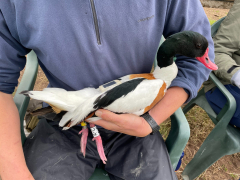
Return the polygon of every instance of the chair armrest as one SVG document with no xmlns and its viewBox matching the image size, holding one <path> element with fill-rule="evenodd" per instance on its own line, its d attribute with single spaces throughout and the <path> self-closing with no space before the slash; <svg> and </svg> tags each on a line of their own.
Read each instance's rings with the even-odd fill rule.
<svg viewBox="0 0 240 180">
<path fill-rule="evenodd" d="M 30 98 L 23 95 L 19 93 L 25 90 L 32 90 L 34 86 L 37 75 L 38 69 L 38 60 L 36 55 L 33 50 L 27 56 L 27 61 L 24 74 L 14 97 L 14 101 L 18 109 L 20 118 L 21 132 L 22 143 L 23 145 L 26 138 L 23 127 L 23 123 L 25 114 L 28 106 L 29 100 Z"/>
<path fill-rule="evenodd" d="M 209 77 L 213 82 L 219 89 L 224 95 L 227 99 L 227 102 L 222 109 L 219 114 L 218 114 L 216 118 L 219 123 L 222 119 L 227 119 L 223 122 L 221 122 L 223 126 L 227 126 L 228 125 L 231 118 L 229 118 L 233 116 L 236 110 L 236 101 L 234 97 L 232 95 L 226 88 L 218 79 L 214 74 L 215 73 L 211 72 Z M 228 117 L 228 118 L 224 118 L 224 117 Z"/>
<path fill-rule="evenodd" d="M 223 108 L 217 116 L 216 118 L 219 123 L 222 119 L 225 119 L 225 121 L 222 121 L 221 124 L 226 127 L 231 119 L 231 118 L 234 114 L 236 110 L 236 101 L 234 97 L 232 95 L 218 79 L 214 74 L 215 73 L 211 72 L 209 77 L 213 82 L 219 89 L 224 95 L 227 99 L 227 103 L 225 104 Z M 211 36 L 214 37 L 214 36 L 217 32 L 221 23 L 225 18 L 226 17 L 224 17 L 220 19 L 213 24 L 212 23 L 211 30 Z"/>
<path fill-rule="evenodd" d="M 169 153 L 171 162 L 174 169 L 175 169 L 178 163 L 180 157 L 189 139 L 190 135 L 190 128 L 187 120 L 181 108 L 179 108 L 171 117 L 171 129 L 169 134 L 165 142 Z"/>
</svg>

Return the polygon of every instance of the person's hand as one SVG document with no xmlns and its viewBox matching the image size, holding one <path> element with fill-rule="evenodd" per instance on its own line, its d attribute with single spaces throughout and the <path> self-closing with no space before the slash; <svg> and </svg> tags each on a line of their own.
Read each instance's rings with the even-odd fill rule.
<svg viewBox="0 0 240 180">
<path fill-rule="evenodd" d="M 237 86 L 239 89 L 240 87 L 240 70 L 239 70 L 233 75 L 231 80 L 233 84 Z"/>
<path fill-rule="evenodd" d="M 152 132 L 152 130 L 150 126 L 145 119 L 136 115 L 130 114 L 121 114 L 119 115 L 114 113 L 107 110 L 102 109 L 95 112 L 96 115 L 102 119 L 96 121 L 90 122 L 96 125 L 98 125 L 106 129 L 126 134 L 133 136 L 142 137 L 144 137 L 148 135 Z"/>
</svg>

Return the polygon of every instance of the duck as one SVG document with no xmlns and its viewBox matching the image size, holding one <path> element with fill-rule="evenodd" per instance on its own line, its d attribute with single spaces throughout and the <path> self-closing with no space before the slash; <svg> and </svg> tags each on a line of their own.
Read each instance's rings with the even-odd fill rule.
<svg viewBox="0 0 240 180">
<path fill-rule="evenodd" d="M 126 113 L 135 114 L 140 116 L 149 110 L 161 100 L 165 94 L 173 79 L 177 76 L 178 70 L 173 58 L 177 53 L 198 60 L 208 68 L 212 70 L 216 70 L 217 66 L 211 62 L 208 56 L 208 52 L 209 52 L 207 39 L 199 33 L 191 31 L 183 31 L 170 36 L 166 39 L 160 47 L 157 56 L 157 66 L 153 72 L 146 74 L 132 74 L 119 78 L 122 83 L 105 92 L 96 95 L 90 98 L 79 106 L 74 111 L 68 112 L 64 115 L 59 124 L 61 127 L 65 127 L 65 130 L 81 122 L 92 113 L 99 109 L 105 109 L 117 113 Z"/>
<path fill-rule="evenodd" d="M 191 58 L 195 58 L 196 61 L 200 61 L 205 67 L 212 70 L 216 70 L 217 68 L 216 64 L 212 63 L 208 56 L 208 51 L 209 51 L 207 39 L 199 33 L 191 31 L 183 31 L 178 33 L 177 33 L 170 36 L 163 42 L 158 51 L 157 56 L 157 65 L 152 73 L 138 74 L 132 74 L 121 77 L 115 81 L 121 82 L 110 86 L 107 90 L 102 92 L 100 89 L 88 88 L 83 89 L 76 92 L 71 92 L 60 89 L 51 89 L 47 88 L 42 91 L 24 91 L 23 94 L 34 99 L 42 100 L 48 103 L 54 110 L 57 113 L 64 111 L 66 112 L 62 117 L 59 123 L 59 126 L 66 130 L 76 125 L 81 124 L 84 128 L 78 133 L 83 133 L 81 140 L 81 151 L 85 153 L 86 143 L 86 138 L 88 134 L 87 128 L 85 123 L 87 119 L 91 122 L 98 120 L 100 117 L 94 117 L 94 113 L 99 109 L 105 109 L 120 114 L 124 113 L 133 114 L 140 116 L 147 112 L 159 102 L 164 96 L 167 90 L 171 84 L 172 80 L 176 78 L 178 72 L 178 68 L 174 61 L 174 57 L 177 53 Z M 93 123 L 90 123 L 90 127 L 94 135 L 94 140 L 96 140 L 99 156 L 105 165 L 107 160 L 102 145 L 102 141 L 96 127 Z M 49 92 L 54 95 L 48 95 Z M 105 83 L 109 85 L 113 83 Z"/>
</svg>

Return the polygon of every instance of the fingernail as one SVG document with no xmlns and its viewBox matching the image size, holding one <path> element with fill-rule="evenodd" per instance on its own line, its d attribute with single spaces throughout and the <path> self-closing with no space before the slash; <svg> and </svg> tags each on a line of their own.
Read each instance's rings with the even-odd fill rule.
<svg viewBox="0 0 240 180">
<path fill-rule="evenodd" d="M 95 113 L 96 116 L 101 117 L 102 113 L 103 112 L 99 110 L 98 109 Z"/>
</svg>

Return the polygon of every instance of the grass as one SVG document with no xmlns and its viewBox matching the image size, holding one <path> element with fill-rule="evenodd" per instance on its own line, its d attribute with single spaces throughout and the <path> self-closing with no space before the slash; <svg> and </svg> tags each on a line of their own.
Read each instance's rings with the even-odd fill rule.
<svg viewBox="0 0 240 180">
<path fill-rule="evenodd" d="M 215 20 L 213 20 L 209 19 L 210 25 L 211 25 L 217 21 Z"/>
<path fill-rule="evenodd" d="M 231 177 L 235 179 L 238 178 L 237 175 L 234 174 L 230 174 Z"/>
</svg>

